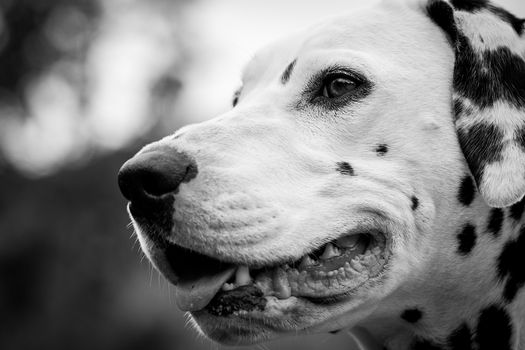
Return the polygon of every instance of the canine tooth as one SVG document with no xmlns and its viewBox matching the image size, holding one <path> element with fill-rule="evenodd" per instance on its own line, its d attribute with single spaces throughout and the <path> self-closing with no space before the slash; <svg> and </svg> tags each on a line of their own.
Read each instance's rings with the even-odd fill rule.
<svg viewBox="0 0 525 350">
<path fill-rule="evenodd" d="M 350 248 L 354 248 L 358 243 L 359 239 L 359 235 L 352 235 L 348 236 L 345 236 L 340 238 L 336 241 L 339 246 L 345 248 L 349 249 Z"/>
<path fill-rule="evenodd" d="M 306 267 L 314 265 L 316 262 L 312 258 L 307 255 L 303 257 L 300 264 L 300 268 L 306 268 Z"/>
<path fill-rule="evenodd" d="M 280 268 L 276 268 L 274 272 L 273 279 L 273 288 L 275 292 L 275 296 L 280 299 L 288 299 L 291 295 L 291 290 L 289 282 L 287 276 L 286 272 Z"/>
<path fill-rule="evenodd" d="M 249 270 L 250 269 L 246 266 L 241 266 L 236 270 L 235 283 L 236 285 L 241 286 L 247 285 L 251 282 L 251 278 Z"/>
<path fill-rule="evenodd" d="M 324 260 L 326 260 L 330 258 L 335 257 L 340 255 L 340 253 L 335 250 L 333 245 L 330 243 L 329 242 L 326 246 L 324 251 L 320 258 Z"/>
</svg>

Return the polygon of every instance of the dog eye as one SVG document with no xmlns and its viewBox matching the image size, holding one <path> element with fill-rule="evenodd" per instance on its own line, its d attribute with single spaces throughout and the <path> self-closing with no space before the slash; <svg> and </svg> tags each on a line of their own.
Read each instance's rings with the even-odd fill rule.
<svg viewBox="0 0 525 350">
<path fill-rule="evenodd" d="M 329 98 L 338 98 L 350 93 L 356 89 L 358 85 L 357 81 L 349 76 L 341 74 L 337 74 L 330 76 L 326 77 L 323 86 L 322 93 L 324 97 Z"/>
</svg>

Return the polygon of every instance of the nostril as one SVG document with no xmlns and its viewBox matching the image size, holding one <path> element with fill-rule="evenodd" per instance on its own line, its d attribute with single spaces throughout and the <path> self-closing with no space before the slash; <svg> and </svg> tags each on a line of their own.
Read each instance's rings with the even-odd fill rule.
<svg viewBox="0 0 525 350">
<path fill-rule="evenodd" d="M 159 197 L 163 195 L 175 191 L 179 185 L 176 183 L 172 183 L 168 177 L 161 173 L 156 172 L 147 170 L 141 176 L 141 185 L 145 193 L 154 197 Z"/>
<path fill-rule="evenodd" d="M 196 164 L 187 154 L 176 151 L 170 148 L 162 148 L 139 154 L 135 156 L 126 162 L 119 171 L 118 180 L 119 186 L 123 195 L 129 200 L 138 204 L 146 204 L 167 194 L 173 193 L 177 191 L 179 186 L 182 182 L 187 182 L 194 178 L 197 174 L 197 168 Z"/>
</svg>

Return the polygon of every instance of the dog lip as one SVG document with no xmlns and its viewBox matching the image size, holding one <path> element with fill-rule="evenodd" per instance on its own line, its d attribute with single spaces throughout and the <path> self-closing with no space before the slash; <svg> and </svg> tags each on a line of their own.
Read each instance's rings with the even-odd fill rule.
<svg viewBox="0 0 525 350">
<path fill-rule="evenodd" d="M 166 240 L 154 240 L 152 259 L 159 270 L 176 287 L 177 297 L 177 304 L 181 310 L 195 312 L 206 308 L 213 299 L 219 294 L 223 285 L 234 277 L 232 271 L 237 271 L 238 267 L 247 263 L 237 263 L 215 258 L 170 242 Z M 367 235 L 371 237 L 380 235 L 382 240 L 387 241 L 387 234 L 380 230 L 379 229 L 361 228 L 346 232 L 328 243 L 332 243 L 346 236 L 360 234 Z M 253 271 L 253 276 L 257 275 L 259 271 L 269 271 L 268 269 L 280 269 L 288 264 L 294 265 L 289 261 L 275 261 L 269 264 L 259 265 L 248 265 L 249 270 Z M 326 297 L 319 295 L 319 297 L 299 294 L 294 295 L 314 303 L 322 303 Z M 324 260 L 329 265 L 334 264 L 340 257 Z M 312 250 L 307 255 L 327 245 L 323 244 Z M 310 273 L 320 269 L 319 268 L 309 269 Z M 339 294 L 334 294 L 331 299 L 337 298 Z M 282 292 L 283 297 L 289 294 Z"/>
</svg>

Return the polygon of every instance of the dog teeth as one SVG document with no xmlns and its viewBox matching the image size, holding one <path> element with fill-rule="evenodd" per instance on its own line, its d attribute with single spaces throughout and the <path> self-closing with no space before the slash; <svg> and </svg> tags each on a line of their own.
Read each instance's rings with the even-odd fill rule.
<svg viewBox="0 0 525 350">
<path fill-rule="evenodd" d="M 286 272 L 280 268 L 276 268 L 273 275 L 273 288 L 275 292 L 275 296 L 280 299 L 288 299 L 291 295 L 291 288 L 287 276 Z"/>
<path fill-rule="evenodd" d="M 230 291 L 234 289 L 235 287 L 235 285 L 231 283 L 224 283 L 222 287 L 222 290 L 225 291 Z"/>
<path fill-rule="evenodd" d="M 338 246 L 348 249 L 355 248 L 357 245 L 359 241 L 360 236 L 358 235 L 349 235 L 351 236 L 346 236 L 339 238 L 336 242 Z"/>
<path fill-rule="evenodd" d="M 338 248 L 337 248 L 333 245 L 330 243 L 329 242 L 326 246 L 324 251 L 320 258 L 324 260 L 331 259 L 329 258 L 340 256 L 341 254 Z"/>
<path fill-rule="evenodd" d="M 301 260 L 299 267 L 304 269 L 305 268 L 309 266 L 315 265 L 317 263 L 312 258 L 307 255 Z"/>
<path fill-rule="evenodd" d="M 350 262 L 351 267 L 356 271 L 360 272 L 363 271 L 364 268 L 361 263 L 358 259 L 355 259 Z"/>
<path fill-rule="evenodd" d="M 241 266 L 237 269 L 235 277 L 235 284 L 238 286 L 242 286 L 247 285 L 251 283 L 251 278 L 248 266 Z"/>
</svg>

